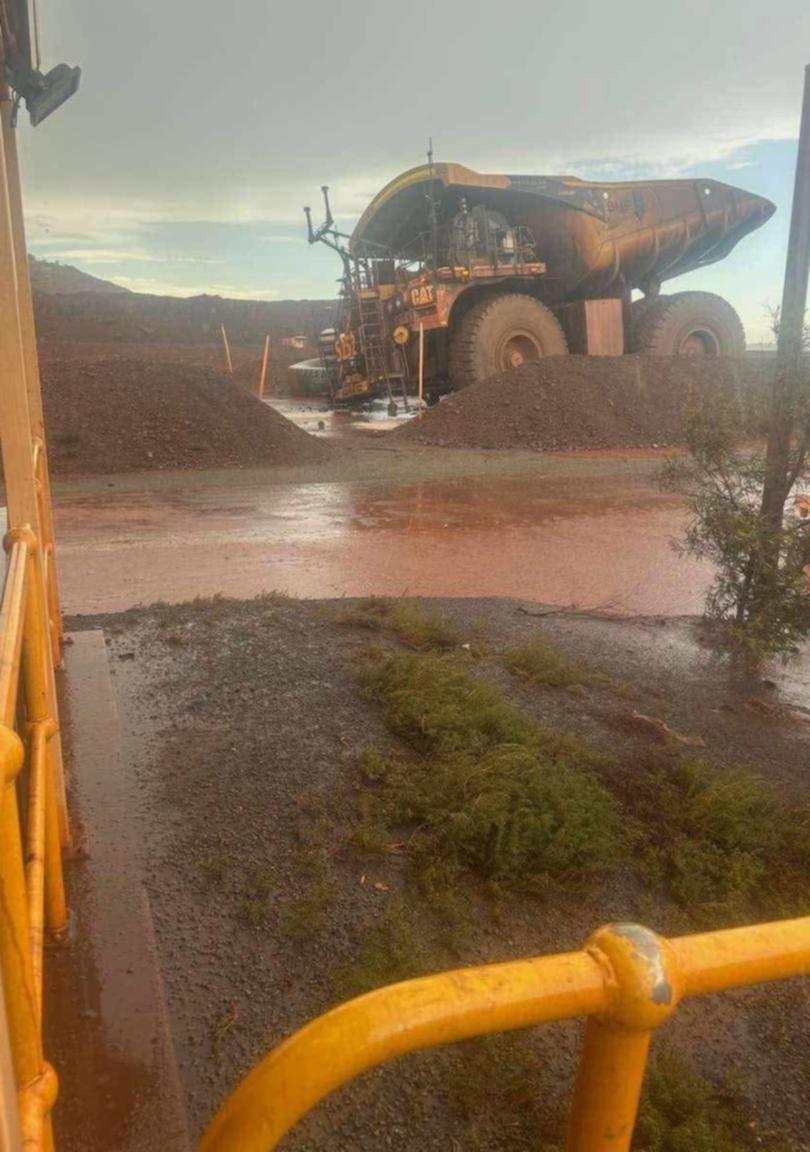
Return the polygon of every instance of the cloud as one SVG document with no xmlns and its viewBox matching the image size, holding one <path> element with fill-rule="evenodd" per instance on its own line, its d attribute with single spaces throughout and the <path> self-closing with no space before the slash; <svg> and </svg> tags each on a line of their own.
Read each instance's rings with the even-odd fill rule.
<svg viewBox="0 0 810 1152">
<path fill-rule="evenodd" d="M 76 261 L 87 264 L 118 264 L 122 262 L 155 263 L 159 264 L 165 262 L 165 258 L 135 249 L 71 248 L 60 248 L 58 254 L 59 258 L 64 261 Z"/>
<path fill-rule="evenodd" d="M 110 282 L 137 292 L 185 298 L 204 294 L 221 296 L 236 299 L 273 301 L 282 298 L 282 293 L 278 287 L 252 286 L 204 281 L 188 284 L 181 284 L 159 278 L 154 279 L 120 274 L 108 276 Z"/>
<path fill-rule="evenodd" d="M 60 245 L 51 245 L 46 246 L 48 250 L 48 258 L 91 265 L 131 263 L 145 263 L 167 265 L 214 265 L 223 263 L 223 260 L 202 256 L 184 256 L 168 251 L 161 253 L 150 252 L 133 247 L 126 247 L 118 249 L 94 248 L 67 248 Z M 43 244 L 34 245 L 42 250 Z"/>
</svg>

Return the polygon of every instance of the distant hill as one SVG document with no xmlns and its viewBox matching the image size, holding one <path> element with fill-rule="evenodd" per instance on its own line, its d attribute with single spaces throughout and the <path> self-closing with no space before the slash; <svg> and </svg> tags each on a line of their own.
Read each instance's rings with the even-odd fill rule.
<svg viewBox="0 0 810 1152">
<path fill-rule="evenodd" d="M 336 301 L 310 300 L 255 301 L 238 300 L 209 295 L 170 297 L 132 291 L 68 265 L 29 256 L 38 335 L 47 341 L 102 343 L 196 344 L 221 341 L 220 325 L 225 325 L 232 344 L 262 344 L 267 333 L 275 343 L 286 336 L 305 335 L 311 348 L 316 345 L 318 332 L 334 323 Z M 302 358 L 300 350 L 279 352 L 282 361 Z"/>
<path fill-rule="evenodd" d="M 166 297 L 129 291 L 109 292 L 96 288 L 68 291 L 41 290 L 34 284 L 34 305 L 38 335 L 41 340 L 63 342 L 170 345 L 220 343 L 223 324 L 232 344 L 262 345 L 266 334 L 270 336 L 274 345 L 286 336 L 303 335 L 311 348 L 317 344 L 317 333 L 334 324 L 336 302 L 315 300 L 261 301 L 227 299 L 218 296 Z M 299 348 L 291 352 L 293 360 L 306 358 Z"/>
<path fill-rule="evenodd" d="M 130 290 L 84 272 L 72 266 L 54 261 L 42 260 L 29 255 L 32 287 L 35 292 L 51 295 L 71 295 L 79 293 L 90 293 L 112 295 L 128 294 Z"/>
</svg>

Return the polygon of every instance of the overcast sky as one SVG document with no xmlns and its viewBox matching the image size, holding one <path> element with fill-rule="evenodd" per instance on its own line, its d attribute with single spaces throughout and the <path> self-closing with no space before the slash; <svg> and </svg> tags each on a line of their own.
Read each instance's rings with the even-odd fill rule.
<svg viewBox="0 0 810 1152">
<path fill-rule="evenodd" d="M 810 61 L 810 4 L 805 0 L 598 0 L 501 0 L 485 4 L 464 0 L 342 0 L 330 3 L 283 0 L 39 0 L 44 69 L 62 60 L 83 66 L 82 89 L 73 100 L 35 131 L 21 123 L 30 247 L 36 254 L 69 262 L 134 288 L 184 294 L 205 291 L 270 299 L 332 295 L 339 269 L 329 251 L 308 249 L 303 239 L 302 204 L 318 204 L 321 183 L 332 185 L 334 206 L 347 228 L 382 184 L 403 169 L 423 161 L 428 135 L 433 135 L 437 157 L 487 171 L 565 173 L 614 179 L 706 174 L 774 198 L 780 213 L 718 268 L 684 278 L 679 284 L 724 291 L 739 308 L 754 341 L 765 335 L 764 308 L 779 301 L 804 65 Z"/>
</svg>

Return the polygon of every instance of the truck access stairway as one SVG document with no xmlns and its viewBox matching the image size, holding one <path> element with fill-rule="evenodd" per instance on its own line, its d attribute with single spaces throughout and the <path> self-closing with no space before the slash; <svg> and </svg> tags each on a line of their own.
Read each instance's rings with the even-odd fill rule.
<svg viewBox="0 0 810 1152">
<path fill-rule="evenodd" d="M 382 341 L 385 330 L 379 295 L 375 290 L 367 289 L 359 293 L 359 307 L 361 346 L 365 351 L 366 371 L 368 378 L 374 381 L 384 380 L 390 393 L 390 378 Z"/>
</svg>

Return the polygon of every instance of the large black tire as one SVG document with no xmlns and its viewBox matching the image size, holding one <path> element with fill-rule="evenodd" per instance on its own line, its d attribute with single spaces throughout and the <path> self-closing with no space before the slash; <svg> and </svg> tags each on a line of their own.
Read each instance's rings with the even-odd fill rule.
<svg viewBox="0 0 810 1152">
<path fill-rule="evenodd" d="M 556 317 L 545 305 L 525 294 L 513 293 L 488 297 L 471 307 L 451 333 L 450 358 L 450 380 L 454 390 L 478 382 L 544 356 L 565 354 L 568 350 L 565 335 Z"/>
<path fill-rule="evenodd" d="M 633 350 L 641 353 L 664 356 L 683 355 L 742 356 L 745 351 L 745 333 L 738 315 L 729 303 L 721 297 L 711 293 L 697 291 L 679 293 L 637 303 L 644 304 L 637 321 L 633 323 Z"/>
<path fill-rule="evenodd" d="M 636 300 L 631 302 L 630 309 L 630 346 L 635 348 L 635 339 L 634 335 L 637 330 L 644 315 L 663 298 L 659 296 L 643 296 Z"/>
</svg>

